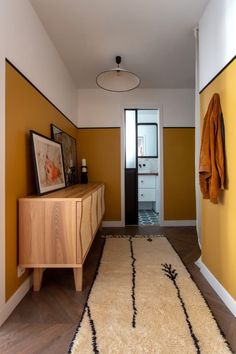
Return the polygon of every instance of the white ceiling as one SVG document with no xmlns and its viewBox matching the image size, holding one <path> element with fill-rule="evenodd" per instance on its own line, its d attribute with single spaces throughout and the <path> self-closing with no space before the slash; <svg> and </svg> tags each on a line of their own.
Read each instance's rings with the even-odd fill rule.
<svg viewBox="0 0 236 354">
<path fill-rule="evenodd" d="M 194 56 L 195 46 L 193 29 L 197 24 L 205 7 L 209 0 L 115 0 L 30 0 L 36 12 L 70 72 L 78 88 L 96 88 L 95 78 L 99 72 L 115 67 L 115 56 L 120 55 L 122 59 L 121 67 L 136 73 L 142 80 L 141 88 L 189 88 L 194 87 Z"/>
</svg>

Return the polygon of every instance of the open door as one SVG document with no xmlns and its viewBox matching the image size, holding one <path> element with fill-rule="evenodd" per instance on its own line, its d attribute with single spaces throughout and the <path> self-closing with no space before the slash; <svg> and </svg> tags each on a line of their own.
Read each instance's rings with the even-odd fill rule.
<svg viewBox="0 0 236 354">
<path fill-rule="evenodd" d="M 152 224 L 159 224 L 160 202 L 160 166 L 159 137 L 158 139 L 159 131 L 158 127 L 160 122 L 158 109 L 126 109 L 125 112 L 125 225 Z"/>
<path fill-rule="evenodd" d="M 125 110 L 125 225 L 138 225 L 138 202 L 137 189 L 138 185 L 137 172 L 137 110 Z"/>
</svg>

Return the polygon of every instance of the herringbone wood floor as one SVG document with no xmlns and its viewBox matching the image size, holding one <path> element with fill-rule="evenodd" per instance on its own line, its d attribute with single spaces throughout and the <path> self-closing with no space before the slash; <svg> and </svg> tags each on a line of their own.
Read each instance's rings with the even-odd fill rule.
<svg viewBox="0 0 236 354">
<path fill-rule="evenodd" d="M 39 293 L 29 292 L 17 307 L 10 317 L 0 329 L 0 354 L 63 354 L 67 353 L 68 347 L 81 316 L 88 292 L 91 285 L 98 262 L 103 241 L 98 234 L 87 258 L 84 269 L 84 290 L 80 293 L 76 293 L 74 289 L 73 276 L 72 270 L 68 269 L 58 269 L 46 270 L 44 276 L 42 289 Z M 236 352 L 236 319 L 228 310 L 203 277 L 194 263 L 198 259 L 200 252 L 198 247 L 195 229 L 191 227 L 163 228 L 156 226 L 138 226 L 140 227 L 110 228 L 103 229 L 103 234 L 162 234 L 166 236 L 181 257 L 201 291 L 209 305 L 218 323 L 225 335 L 233 350 Z"/>
</svg>

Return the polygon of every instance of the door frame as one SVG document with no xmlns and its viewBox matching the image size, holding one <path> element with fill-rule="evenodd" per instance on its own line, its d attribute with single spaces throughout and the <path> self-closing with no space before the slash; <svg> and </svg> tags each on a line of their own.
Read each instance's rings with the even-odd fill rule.
<svg viewBox="0 0 236 354">
<path fill-rule="evenodd" d="M 160 153 L 158 154 L 160 170 L 159 172 L 160 182 L 160 202 L 159 225 L 162 227 L 164 223 L 164 182 L 163 184 L 164 179 L 164 175 L 163 166 L 164 168 L 163 159 L 163 116 L 163 109 L 162 104 L 155 103 L 151 102 L 150 103 L 144 102 L 146 103 L 137 103 L 122 104 L 121 108 L 121 218 L 122 226 L 125 226 L 125 109 L 135 109 L 139 110 L 146 109 L 155 110 L 159 110 L 159 118 L 158 141 L 158 150 Z"/>
</svg>

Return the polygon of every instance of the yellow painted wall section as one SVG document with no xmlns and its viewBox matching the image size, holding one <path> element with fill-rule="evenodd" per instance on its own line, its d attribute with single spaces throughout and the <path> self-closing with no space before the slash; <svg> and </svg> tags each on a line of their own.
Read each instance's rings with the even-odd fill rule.
<svg viewBox="0 0 236 354">
<path fill-rule="evenodd" d="M 80 161 L 83 157 L 87 160 L 88 172 L 88 179 L 90 182 L 95 181 L 100 181 L 105 183 L 105 207 L 106 209 L 104 219 L 106 221 L 121 221 L 121 161 L 121 157 L 120 152 L 121 148 L 120 141 L 120 128 L 86 128 L 84 129 L 78 129 L 78 133 L 77 137 L 78 141 L 78 154 Z"/>
<path fill-rule="evenodd" d="M 53 123 L 71 135 L 76 137 L 77 133 L 77 128 L 67 119 L 51 104 L 21 75 L 8 63 L 6 65 L 6 300 L 8 300 L 28 276 L 28 272 L 20 278 L 17 277 L 18 250 L 17 227 L 17 198 L 27 195 L 36 193 L 29 136 L 29 130 L 34 130 L 46 136 L 50 137 L 50 123 Z"/>
<path fill-rule="evenodd" d="M 195 161 L 195 146 L 194 148 L 195 140 L 195 129 L 190 127 L 186 128 L 179 127 L 177 128 L 164 128 L 163 131 L 164 178 L 164 220 L 195 220 L 196 217 L 195 212 Z"/>
<path fill-rule="evenodd" d="M 204 263 L 216 278 L 231 295 L 236 301 L 236 206 L 236 114 L 236 59 L 200 94 L 201 114 L 201 123 L 202 123 L 211 98 L 214 93 L 219 93 L 224 118 L 225 130 L 225 137 L 227 182 L 227 186 L 221 195 L 220 203 L 216 205 L 207 200 L 202 200 L 202 259 Z"/>
</svg>

